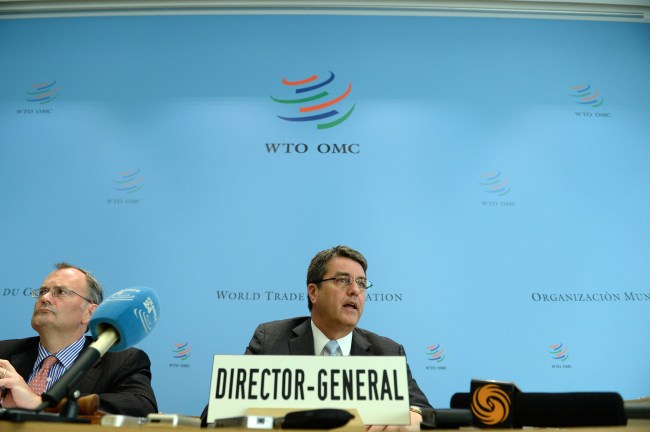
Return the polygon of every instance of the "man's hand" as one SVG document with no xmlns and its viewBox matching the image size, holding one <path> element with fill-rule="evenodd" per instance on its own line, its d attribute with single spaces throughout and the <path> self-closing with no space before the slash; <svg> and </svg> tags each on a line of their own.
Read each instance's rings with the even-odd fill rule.
<svg viewBox="0 0 650 432">
<path fill-rule="evenodd" d="M 389 425 L 366 425 L 366 431 L 371 432 L 376 432 L 385 431 L 389 432 L 396 431 L 420 431 L 420 424 L 423 420 L 420 414 L 409 410 L 410 414 L 410 425 L 391 426 Z"/>
<path fill-rule="evenodd" d="M 5 408 L 13 408 L 34 409 L 38 407 L 42 401 L 41 397 L 35 394 L 20 375 L 15 370 L 13 366 L 6 360 L 0 359 L 0 388 L 2 388 L 2 401 L 1 406 Z"/>
</svg>

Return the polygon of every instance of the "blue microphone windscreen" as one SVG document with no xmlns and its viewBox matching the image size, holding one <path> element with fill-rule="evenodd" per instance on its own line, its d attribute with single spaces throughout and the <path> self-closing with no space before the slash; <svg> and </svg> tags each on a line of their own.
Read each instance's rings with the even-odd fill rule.
<svg viewBox="0 0 650 432">
<path fill-rule="evenodd" d="M 97 339 L 98 335 L 102 333 L 102 327 L 106 325 L 113 327 L 119 333 L 119 339 L 116 344 L 111 347 L 108 351 L 121 351 L 138 343 L 151 332 L 159 317 L 160 309 L 158 297 L 154 290 L 147 287 L 139 286 L 118 291 L 103 301 L 96 309 L 90 321 L 90 328 L 93 338 Z"/>
</svg>

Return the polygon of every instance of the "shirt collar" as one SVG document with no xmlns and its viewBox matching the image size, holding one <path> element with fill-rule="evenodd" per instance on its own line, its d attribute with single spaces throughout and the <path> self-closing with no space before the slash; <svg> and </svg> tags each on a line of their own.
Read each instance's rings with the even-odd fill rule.
<svg viewBox="0 0 650 432">
<path fill-rule="evenodd" d="M 326 337 L 318 327 L 314 324 L 313 320 L 310 321 L 313 335 L 314 344 L 314 348 L 316 355 L 323 355 L 323 350 L 326 344 L 330 339 Z M 343 356 L 348 356 L 350 355 L 352 339 L 352 332 L 343 337 L 337 340 Z"/>
<path fill-rule="evenodd" d="M 38 354 L 35 364 L 35 370 L 39 369 L 44 359 L 49 356 L 55 356 L 62 365 L 67 370 L 74 362 L 83 348 L 85 341 L 85 335 L 70 345 L 61 350 L 57 353 L 51 354 L 39 341 Z"/>
</svg>

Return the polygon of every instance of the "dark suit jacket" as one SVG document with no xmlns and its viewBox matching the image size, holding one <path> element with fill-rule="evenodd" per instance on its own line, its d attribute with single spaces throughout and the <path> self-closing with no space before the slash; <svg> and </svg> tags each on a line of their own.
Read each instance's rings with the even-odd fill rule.
<svg viewBox="0 0 650 432">
<path fill-rule="evenodd" d="M 100 401 L 100 410 L 110 413 L 134 416 L 145 416 L 150 413 L 157 413 L 157 404 L 151 384 L 150 360 L 145 352 L 134 348 L 130 348 L 119 352 L 108 352 L 99 360 L 92 367 L 78 383 L 77 388 L 83 396 L 89 394 L 98 394 Z M 30 338 L 0 341 L 0 358 L 8 360 L 20 375 L 27 381 L 33 369 L 38 353 L 39 336 Z M 86 336 L 84 348 L 92 342 L 92 337 Z"/>
<path fill-rule="evenodd" d="M 313 334 L 310 323 L 310 317 L 299 317 L 290 319 L 265 323 L 258 326 L 246 350 L 245 354 L 280 355 L 315 355 L 313 340 Z M 351 350 L 350 355 L 357 356 L 406 356 L 403 346 L 390 339 L 356 327 L 353 331 Z M 410 405 L 431 408 L 430 404 L 412 376 L 410 369 L 407 363 L 407 374 L 409 390 Z"/>
</svg>

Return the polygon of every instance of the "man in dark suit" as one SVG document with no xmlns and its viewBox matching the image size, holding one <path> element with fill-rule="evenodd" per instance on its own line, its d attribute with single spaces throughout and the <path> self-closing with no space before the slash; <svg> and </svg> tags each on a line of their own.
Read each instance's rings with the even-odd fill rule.
<svg viewBox="0 0 650 432">
<path fill-rule="evenodd" d="M 356 327 L 364 308 L 366 291 L 371 285 L 366 278 L 367 262 L 362 254 L 346 246 L 338 246 L 319 252 L 311 261 L 307 274 L 308 307 L 311 312 L 311 317 L 302 317 L 265 323 L 258 326 L 246 350 L 246 354 L 281 355 L 330 355 L 325 352 L 328 341 L 336 340 L 338 344 L 337 355 L 406 356 L 403 346 L 390 339 Z M 431 408 L 430 404 L 412 376 L 410 369 L 407 364 L 411 421 L 410 427 L 384 426 L 368 426 L 371 431 L 381 430 L 418 429 L 422 421 L 421 408 Z"/>
<path fill-rule="evenodd" d="M 92 314 L 104 298 L 102 288 L 91 273 L 66 263 L 56 264 L 57 269 L 46 277 L 40 289 L 33 291 L 36 298 L 31 324 L 40 336 L 23 339 L 0 341 L 0 386 L 2 390 L 0 405 L 6 408 L 34 409 L 42 403 L 41 393 L 48 390 L 55 381 L 61 377 L 77 358 L 80 352 L 92 342 L 92 337 L 85 336 Z M 77 386 L 82 395 L 95 394 L 99 395 L 99 409 L 103 412 L 136 416 L 144 416 L 157 411 L 157 404 L 151 384 L 150 360 L 144 351 L 132 348 L 119 352 L 107 353 L 96 363 L 80 381 Z"/>
</svg>

